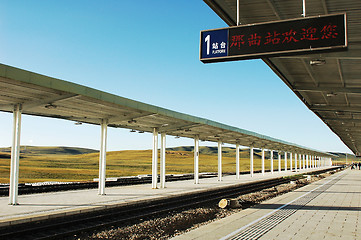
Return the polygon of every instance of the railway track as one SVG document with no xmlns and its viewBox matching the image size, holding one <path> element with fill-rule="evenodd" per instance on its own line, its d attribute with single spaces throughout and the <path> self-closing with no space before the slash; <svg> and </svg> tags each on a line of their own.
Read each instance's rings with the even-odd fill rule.
<svg viewBox="0 0 361 240">
<path fill-rule="evenodd" d="M 105 210 L 95 211 L 90 213 L 74 215 L 50 220 L 18 225 L 10 227 L 0 228 L 0 239 L 60 239 L 68 236 L 72 236 L 79 233 L 103 228 L 114 225 L 125 225 L 137 220 L 151 217 L 166 213 L 192 208 L 212 203 L 216 203 L 223 198 L 227 198 L 236 197 L 240 195 L 255 192 L 289 182 L 290 178 L 273 178 L 275 179 L 265 180 L 218 189 L 205 191 L 149 201 L 138 202 L 133 204 L 119 207 L 110 208 Z M 318 174 L 323 171 L 319 171 L 313 174 Z"/>
</svg>

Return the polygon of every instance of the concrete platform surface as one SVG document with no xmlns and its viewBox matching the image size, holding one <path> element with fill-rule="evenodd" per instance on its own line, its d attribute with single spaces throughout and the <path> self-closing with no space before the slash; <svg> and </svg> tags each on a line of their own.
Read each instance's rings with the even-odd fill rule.
<svg viewBox="0 0 361 240">
<path fill-rule="evenodd" d="M 154 199 L 165 198 L 171 196 L 180 195 L 190 192 L 204 191 L 211 188 L 217 188 L 261 180 L 266 179 L 292 175 L 312 171 L 316 171 L 322 168 L 316 169 L 307 169 L 296 172 L 280 172 L 276 171 L 272 174 L 268 172 L 263 176 L 260 173 L 251 178 L 249 174 L 245 175 L 241 175 L 241 178 L 237 180 L 235 175 L 224 176 L 221 182 L 217 181 L 217 178 L 200 179 L 200 184 L 195 185 L 193 180 L 170 182 L 166 182 L 166 188 L 162 189 L 151 189 L 151 184 L 128 186 L 112 187 L 106 188 L 106 195 L 98 196 L 98 189 L 79 190 L 49 193 L 45 193 L 19 196 L 19 205 L 14 206 L 8 205 L 9 197 L 0 197 L 0 227 L 21 223 L 47 219 L 85 212 L 99 210 L 111 207 L 129 204 L 139 201 Z"/>
<path fill-rule="evenodd" d="M 175 240 L 190 239 L 205 239 L 209 240 L 216 239 L 259 239 L 263 240 L 280 239 L 318 239 L 361 239 L 361 171 L 347 169 L 294 191 L 266 201 L 258 205 L 196 229 L 185 234 L 174 238 Z"/>
</svg>

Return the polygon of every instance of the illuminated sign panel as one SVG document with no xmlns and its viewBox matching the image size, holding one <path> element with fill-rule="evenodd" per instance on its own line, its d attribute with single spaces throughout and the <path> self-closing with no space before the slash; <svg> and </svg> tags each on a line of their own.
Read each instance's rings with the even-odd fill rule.
<svg viewBox="0 0 361 240">
<path fill-rule="evenodd" d="M 201 37 L 200 60 L 205 63 L 265 57 L 276 56 L 295 53 L 303 53 L 324 50 L 338 49 L 347 47 L 346 20 L 346 14 L 340 14 L 336 15 L 331 15 L 298 19 L 234 27 L 203 31 L 201 33 Z"/>
</svg>

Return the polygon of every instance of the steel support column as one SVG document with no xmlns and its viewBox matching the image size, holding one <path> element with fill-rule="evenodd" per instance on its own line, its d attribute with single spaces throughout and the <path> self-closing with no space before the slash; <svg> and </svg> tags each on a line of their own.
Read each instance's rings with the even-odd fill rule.
<svg viewBox="0 0 361 240">
<path fill-rule="evenodd" d="M 316 156 L 313 156 L 313 168 L 317 168 L 318 166 L 317 165 L 317 161 Z"/>
<path fill-rule="evenodd" d="M 278 172 L 281 172 L 281 155 L 279 150 L 278 153 Z"/>
<path fill-rule="evenodd" d="M 199 136 L 197 135 L 194 139 L 195 144 L 194 145 L 194 182 L 195 184 L 199 184 Z"/>
<path fill-rule="evenodd" d="M 298 156 L 299 161 L 299 165 L 297 166 L 299 166 L 299 170 L 303 169 L 302 168 L 301 155 L 300 153 Z"/>
<path fill-rule="evenodd" d="M 294 162 L 295 166 L 294 167 L 296 173 L 297 171 L 297 155 L 299 154 L 295 153 L 294 156 Z"/>
<path fill-rule="evenodd" d="M 21 115 L 22 113 L 21 104 L 17 104 L 19 105 L 14 106 L 13 115 L 13 138 L 11 152 L 11 158 L 10 177 L 9 200 L 9 204 L 12 205 L 18 205 L 18 190 L 19 170 L 20 148 L 20 143 L 21 121 Z"/>
<path fill-rule="evenodd" d="M 309 155 L 306 155 L 306 169 L 309 169 Z"/>
<path fill-rule="evenodd" d="M 240 0 L 237 0 L 237 21 L 236 25 L 238 26 L 240 23 Z"/>
<path fill-rule="evenodd" d="M 236 144 L 236 179 L 240 179 L 240 166 L 239 151 L 239 144 Z"/>
<path fill-rule="evenodd" d="M 317 158 L 317 156 L 313 156 L 313 165 L 314 167 L 312 168 L 318 168 L 319 166 Z"/>
<path fill-rule="evenodd" d="M 319 167 L 317 159 L 317 156 L 313 156 L 313 168 L 315 168 Z"/>
<path fill-rule="evenodd" d="M 305 159 L 305 154 L 302 154 L 302 169 L 305 169 L 306 168 L 305 165 L 306 164 Z"/>
<path fill-rule="evenodd" d="M 108 124 L 107 120 L 103 119 L 102 118 L 101 125 L 101 145 L 100 149 L 99 166 L 99 171 L 98 194 L 101 195 L 105 195 L 105 191 L 106 173 L 106 157 L 107 137 L 107 124 Z"/>
<path fill-rule="evenodd" d="M 254 149 L 252 145 L 250 148 L 250 174 L 252 178 L 254 175 L 253 167 L 254 163 L 254 157 L 253 155 Z"/>
<path fill-rule="evenodd" d="M 160 188 L 165 188 L 165 184 L 166 170 L 165 171 L 166 165 L 166 135 L 165 133 L 161 133 L 161 143 L 160 160 Z"/>
<path fill-rule="evenodd" d="M 290 153 L 290 170 L 292 173 L 293 167 L 293 161 L 292 157 L 293 155 L 291 151 Z"/>
<path fill-rule="evenodd" d="M 315 168 L 315 160 L 314 156 L 310 156 L 312 157 L 312 163 L 311 167 L 314 168 Z"/>
<path fill-rule="evenodd" d="M 218 181 L 222 181 L 222 141 L 218 141 Z"/>
<path fill-rule="evenodd" d="M 155 128 L 153 130 L 153 140 L 152 157 L 152 189 L 157 189 L 158 175 L 157 176 L 158 172 L 158 130 L 159 129 Z"/>
<path fill-rule="evenodd" d="M 273 174 L 274 166 L 273 151 L 272 149 L 270 152 L 271 169 L 271 174 Z"/>
<path fill-rule="evenodd" d="M 285 166 L 285 172 L 287 172 L 287 152 L 285 152 L 284 164 Z"/>
<path fill-rule="evenodd" d="M 265 173 L 265 149 L 262 148 L 262 174 L 264 177 Z"/>
<path fill-rule="evenodd" d="M 314 168 L 314 156 L 311 156 L 311 168 Z"/>
</svg>

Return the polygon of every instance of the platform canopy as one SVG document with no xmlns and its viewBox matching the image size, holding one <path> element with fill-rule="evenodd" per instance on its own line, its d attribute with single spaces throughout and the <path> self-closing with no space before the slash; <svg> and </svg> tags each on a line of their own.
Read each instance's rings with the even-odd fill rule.
<svg viewBox="0 0 361 240">
<path fill-rule="evenodd" d="M 53 78 L 16 68 L 0 64 L 0 111 L 12 112 L 15 106 L 21 105 L 23 114 L 69 120 L 76 122 L 100 125 L 103 120 L 107 120 L 108 126 L 116 128 L 123 128 L 141 132 L 152 132 L 156 127 L 159 132 L 169 135 L 192 138 L 199 136 L 200 140 L 216 142 L 221 141 L 225 143 L 245 145 L 268 149 L 314 155 L 322 157 L 331 157 L 335 155 L 322 152 L 277 139 L 205 119 L 181 113 L 132 100 L 69 82 Z"/>
<path fill-rule="evenodd" d="M 302 55 L 265 58 L 263 60 L 287 85 L 301 100 L 311 110 L 338 135 L 343 142 L 357 155 L 361 155 L 361 39 L 361 0 L 306 0 L 306 16 L 314 16 L 331 14 L 346 13 L 347 17 L 348 47 L 347 51 L 308 54 Z M 239 0 L 239 18 L 240 24 L 249 24 L 298 18 L 303 14 L 303 0 Z M 237 0 L 203 0 L 231 27 L 237 25 Z"/>
</svg>

